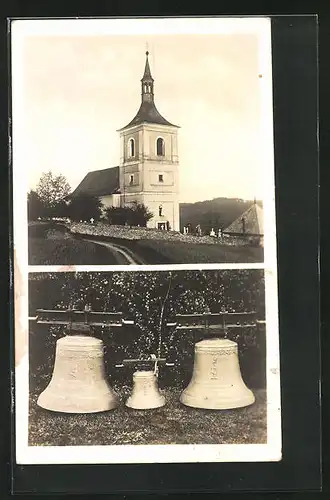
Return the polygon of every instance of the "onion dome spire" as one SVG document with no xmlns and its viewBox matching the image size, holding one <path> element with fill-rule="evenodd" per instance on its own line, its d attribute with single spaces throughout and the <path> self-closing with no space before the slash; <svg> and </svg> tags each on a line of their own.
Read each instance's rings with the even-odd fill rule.
<svg viewBox="0 0 330 500">
<path fill-rule="evenodd" d="M 146 54 L 145 68 L 143 76 L 141 80 L 141 102 L 140 107 L 137 113 L 133 119 L 124 127 L 118 130 L 120 131 L 142 123 L 148 123 L 164 125 L 179 128 L 178 126 L 171 123 L 166 120 L 159 112 L 156 107 L 154 100 L 154 80 L 151 74 L 151 72 L 148 58 L 149 54 L 148 49 L 145 54 Z"/>
</svg>

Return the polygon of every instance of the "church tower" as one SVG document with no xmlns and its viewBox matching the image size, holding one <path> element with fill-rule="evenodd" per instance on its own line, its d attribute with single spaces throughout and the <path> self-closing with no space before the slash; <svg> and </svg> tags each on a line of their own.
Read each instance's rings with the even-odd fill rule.
<svg viewBox="0 0 330 500">
<path fill-rule="evenodd" d="M 157 110 L 154 99 L 154 80 L 151 74 L 147 50 L 144 74 L 141 80 L 141 105 L 136 115 L 130 123 L 119 130 L 120 136 L 120 146 L 121 154 L 119 172 L 120 189 L 122 206 L 128 206 L 135 202 L 144 203 L 153 214 L 153 218 L 147 223 L 148 227 L 180 231 L 179 211 L 178 138 L 178 131 L 179 127 L 168 122 Z"/>
</svg>

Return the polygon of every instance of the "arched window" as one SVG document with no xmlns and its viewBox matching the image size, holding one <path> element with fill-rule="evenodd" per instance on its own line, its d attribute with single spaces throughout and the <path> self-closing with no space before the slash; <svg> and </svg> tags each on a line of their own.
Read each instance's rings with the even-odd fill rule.
<svg viewBox="0 0 330 500">
<path fill-rule="evenodd" d="M 158 138 L 156 144 L 157 156 L 164 156 L 165 154 L 165 143 L 163 139 L 162 138 Z"/>
<path fill-rule="evenodd" d="M 128 153 L 129 157 L 134 157 L 135 155 L 135 144 L 134 139 L 131 138 L 129 141 L 128 146 Z"/>
</svg>

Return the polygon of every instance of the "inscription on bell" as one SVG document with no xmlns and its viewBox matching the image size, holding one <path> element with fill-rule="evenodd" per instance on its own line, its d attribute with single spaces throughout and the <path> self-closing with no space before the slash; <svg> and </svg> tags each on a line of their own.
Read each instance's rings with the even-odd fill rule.
<svg viewBox="0 0 330 500">
<path fill-rule="evenodd" d="M 157 382 L 157 378 L 153 371 L 140 371 L 133 373 L 133 387 L 131 396 L 127 399 L 126 406 L 136 409 L 149 409 L 161 407 L 165 404 L 165 398 L 159 393 Z"/>
<path fill-rule="evenodd" d="M 217 375 L 218 373 L 217 368 L 217 364 L 218 358 L 217 357 L 213 357 L 211 368 L 211 379 L 213 380 L 217 379 Z"/>
<path fill-rule="evenodd" d="M 77 376 L 78 369 L 77 365 L 73 365 L 70 370 L 69 369 L 68 375 L 70 378 L 74 378 L 74 380 Z"/>
<path fill-rule="evenodd" d="M 91 413 L 110 410 L 116 407 L 118 403 L 118 398 L 106 380 L 103 361 L 103 345 L 101 340 L 90 337 L 80 336 L 66 336 L 57 341 L 54 367 L 52 377 L 48 386 L 40 395 L 38 399 L 38 405 L 48 410 L 69 413 Z"/>
<path fill-rule="evenodd" d="M 145 380 L 143 380 L 143 392 L 144 396 L 147 396 L 148 394 L 148 389 L 150 386 L 150 384 Z"/>
<path fill-rule="evenodd" d="M 223 339 L 213 338 L 204 340 L 195 344 L 195 354 L 193 371 L 191 380 L 187 388 L 182 392 L 180 400 L 185 405 L 198 408 L 213 409 L 224 409 L 237 408 L 250 405 L 255 401 L 254 396 L 251 390 L 246 387 L 241 375 L 238 356 L 237 344 L 227 339 Z"/>
</svg>

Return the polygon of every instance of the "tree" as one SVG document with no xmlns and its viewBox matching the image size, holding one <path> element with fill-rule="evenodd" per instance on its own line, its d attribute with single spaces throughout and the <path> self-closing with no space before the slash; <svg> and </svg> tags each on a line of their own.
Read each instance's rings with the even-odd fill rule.
<svg viewBox="0 0 330 500">
<path fill-rule="evenodd" d="M 61 174 L 57 175 L 53 175 L 51 171 L 46 172 L 48 173 L 43 173 L 39 181 L 37 186 L 36 191 L 45 208 L 45 210 L 48 216 L 55 216 L 56 208 L 60 202 L 63 202 L 64 198 L 70 194 L 71 189 L 69 184 L 66 178 Z"/>
<path fill-rule="evenodd" d="M 153 213 L 143 204 L 135 202 L 134 202 L 131 207 L 131 225 L 136 226 L 138 225 L 144 227 L 146 226 L 148 221 L 153 217 Z"/>
<path fill-rule="evenodd" d="M 147 223 L 153 216 L 153 215 L 145 205 L 134 202 L 131 206 L 119 207 L 111 207 L 106 210 L 106 219 L 112 224 L 121 225 L 138 226 L 145 227 Z"/>
<path fill-rule="evenodd" d="M 27 201 L 28 207 L 27 206 L 28 214 L 28 220 L 30 221 L 34 221 L 38 219 L 39 217 L 42 218 L 45 214 L 45 208 L 43 203 L 36 191 L 32 190 L 30 190 L 27 197 Z"/>
<path fill-rule="evenodd" d="M 92 217 L 95 221 L 100 219 L 102 211 L 102 204 L 98 197 L 92 196 L 85 194 L 81 194 L 72 198 L 69 203 L 67 209 L 67 213 L 70 218 L 75 221 L 85 220 L 89 221 Z"/>
<path fill-rule="evenodd" d="M 130 217 L 130 209 L 127 207 L 110 207 L 106 209 L 105 214 L 105 218 L 110 224 L 117 225 L 124 225 L 129 222 L 128 221 Z"/>
</svg>

